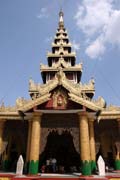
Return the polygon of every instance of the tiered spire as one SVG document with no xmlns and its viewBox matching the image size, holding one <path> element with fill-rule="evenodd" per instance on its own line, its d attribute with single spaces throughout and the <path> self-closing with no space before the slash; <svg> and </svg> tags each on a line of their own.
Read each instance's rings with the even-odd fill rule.
<svg viewBox="0 0 120 180">
<path fill-rule="evenodd" d="M 63 12 L 61 11 L 60 10 L 59 17 L 59 21 L 58 26 L 54 40 L 52 43 L 52 51 L 47 53 L 47 59 L 48 65 L 43 65 L 43 63 L 40 67 L 41 72 L 44 85 L 35 84 L 33 80 L 30 80 L 29 88 L 29 92 L 32 99 L 39 97 L 40 97 L 45 93 L 49 91 L 50 91 L 58 86 L 62 86 L 70 92 L 70 91 L 76 93 L 74 94 L 79 94 L 79 96 L 86 99 L 90 98 L 91 99 L 93 97 L 94 93 L 94 81 L 92 80 L 87 84 L 83 85 L 80 83 L 82 71 L 82 64 L 76 64 L 76 56 L 75 52 L 72 51 L 72 45 L 69 40 L 68 36 L 67 31 L 64 26 Z"/>
<path fill-rule="evenodd" d="M 69 41 L 69 38 L 66 30 L 64 26 L 64 21 L 63 17 L 64 15 L 62 11 L 60 11 L 59 14 L 59 21 L 58 28 L 55 35 L 54 40 L 52 44 L 52 52 L 48 52 L 47 55 L 48 66 L 41 65 L 41 71 L 44 84 L 45 83 L 47 83 L 50 79 L 54 79 L 55 75 L 57 72 L 59 67 L 62 67 L 63 71 L 68 79 L 74 82 L 74 83 L 78 83 L 80 80 L 81 75 L 82 71 L 82 64 L 76 65 L 75 66 L 76 54 L 75 52 L 72 52 L 72 45 Z"/>
</svg>

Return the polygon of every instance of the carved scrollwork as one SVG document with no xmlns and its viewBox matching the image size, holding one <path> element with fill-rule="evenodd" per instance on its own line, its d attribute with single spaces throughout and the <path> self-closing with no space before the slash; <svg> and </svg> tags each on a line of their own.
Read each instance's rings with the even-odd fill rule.
<svg viewBox="0 0 120 180">
<path fill-rule="evenodd" d="M 91 90 L 89 89 L 94 90 L 95 90 L 95 88 L 94 83 L 95 85 L 94 79 L 91 79 L 88 84 L 83 84 L 85 85 L 81 84 L 81 89 L 84 90 Z"/>
<path fill-rule="evenodd" d="M 62 89 L 58 89 L 58 90 L 54 92 L 52 97 L 53 99 L 53 107 L 56 108 L 66 108 L 67 102 L 67 95 Z"/>
<path fill-rule="evenodd" d="M 30 78 L 29 83 L 29 90 L 32 90 L 30 91 L 35 90 L 37 89 L 37 87 L 33 80 Z"/>
<path fill-rule="evenodd" d="M 20 97 L 16 99 L 16 108 L 19 108 L 24 106 L 30 102 L 32 100 L 27 100 L 22 97 Z"/>
<path fill-rule="evenodd" d="M 77 95 L 86 99 L 88 99 L 88 97 L 86 95 L 87 91 L 94 92 L 95 88 L 94 87 L 94 83 L 92 79 L 88 84 L 81 85 L 83 84 L 79 83 L 81 84 L 76 84 L 72 82 L 65 78 L 63 82 L 63 85 L 68 89 L 69 89 L 70 92 L 72 92 Z"/>
<path fill-rule="evenodd" d="M 0 107 L 0 112 L 17 112 L 19 108 L 22 108 L 30 102 L 32 100 L 27 100 L 22 97 L 20 97 L 16 99 L 16 103 L 15 106 L 5 106 L 3 102 L 2 105 Z"/>
<path fill-rule="evenodd" d="M 106 105 L 106 103 L 104 99 L 102 98 L 104 97 L 100 97 L 96 100 L 92 100 L 93 103 L 99 107 L 104 108 Z"/>
<path fill-rule="evenodd" d="M 35 99 L 47 93 L 52 89 L 55 88 L 58 83 L 57 77 L 56 79 L 52 80 L 50 80 L 46 83 L 48 84 L 41 84 L 43 85 L 39 84 L 35 84 L 33 80 L 29 82 L 29 92 L 33 94 L 32 95 L 33 99 Z"/>
<path fill-rule="evenodd" d="M 115 105 L 110 105 L 106 107 L 105 110 L 106 111 L 120 111 L 120 107 L 114 106 Z"/>
<path fill-rule="evenodd" d="M 63 80 L 65 79 L 65 74 L 60 66 L 58 69 L 58 71 L 55 76 L 55 77 L 58 81 L 59 85 L 61 85 Z"/>
<path fill-rule="evenodd" d="M 17 111 L 17 107 L 15 106 L 8 106 L 6 107 L 3 102 L 2 105 L 0 107 L 0 112 L 13 112 Z"/>
</svg>

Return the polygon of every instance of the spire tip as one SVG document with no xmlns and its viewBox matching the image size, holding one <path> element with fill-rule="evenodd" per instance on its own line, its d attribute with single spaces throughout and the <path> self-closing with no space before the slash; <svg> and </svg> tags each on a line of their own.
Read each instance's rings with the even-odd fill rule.
<svg viewBox="0 0 120 180">
<path fill-rule="evenodd" d="M 62 17 L 64 16 L 63 10 L 62 12 L 62 8 L 61 8 L 59 13 L 59 17 L 63 16 Z"/>
<path fill-rule="evenodd" d="M 59 27 L 64 27 L 64 22 L 63 18 L 64 14 L 62 10 L 63 9 L 60 9 L 59 16 Z"/>
</svg>

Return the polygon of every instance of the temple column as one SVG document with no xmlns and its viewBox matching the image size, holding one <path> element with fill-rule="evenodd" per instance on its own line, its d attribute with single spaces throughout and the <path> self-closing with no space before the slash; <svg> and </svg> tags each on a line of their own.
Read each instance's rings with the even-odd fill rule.
<svg viewBox="0 0 120 180">
<path fill-rule="evenodd" d="M 120 170 L 120 140 L 117 140 L 119 141 L 115 143 L 117 152 L 116 151 L 115 164 L 115 168 L 116 170 Z M 117 119 L 118 125 L 118 137 L 120 137 L 120 119 Z"/>
<path fill-rule="evenodd" d="M 3 147 L 3 137 L 4 125 L 5 121 L 4 120 L 0 120 L 0 155 L 1 155 Z"/>
<path fill-rule="evenodd" d="M 1 119 L 3 120 L 0 120 L 0 156 L 1 156 L 4 150 L 2 149 L 4 148 L 3 145 L 4 147 L 3 142 L 3 136 L 4 128 L 5 120 Z M 2 158 L 2 166 L 4 170 L 8 170 L 7 169 L 9 162 L 8 158 L 6 154 L 6 152 Z"/>
<path fill-rule="evenodd" d="M 118 124 L 118 132 L 120 136 L 120 119 L 117 120 Z"/>
<path fill-rule="evenodd" d="M 91 173 L 91 167 L 90 156 L 90 152 L 89 137 L 89 132 L 88 123 L 87 114 L 85 113 L 79 113 L 79 123 L 80 139 L 80 152 L 82 164 L 82 174 L 85 175 L 90 175 Z"/>
<path fill-rule="evenodd" d="M 26 158 L 26 172 L 28 169 L 28 167 L 30 159 L 30 147 L 31 143 L 30 145 L 31 141 L 31 137 L 32 127 L 32 121 L 29 120 L 28 123 L 28 134 L 27 145 Z"/>
<path fill-rule="evenodd" d="M 89 118 L 89 129 L 90 143 L 90 150 L 91 164 L 91 171 L 93 171 L 93 173 L 96 169 L 96 159 L 95 144 L 94 129 L 94 118 Z"/>
<path fill-rule="evenodd" d="M 32 132 L 31 136 L 30 151 L 30 158 L 29 169 L 29 173 L 32 174 L 37 174 L 38 172 L 39 161 L 40 145 L 41 128 L 41 114 L 36 112 L 35 111 L 34 116 L 32 122 Z"/>
</svg>

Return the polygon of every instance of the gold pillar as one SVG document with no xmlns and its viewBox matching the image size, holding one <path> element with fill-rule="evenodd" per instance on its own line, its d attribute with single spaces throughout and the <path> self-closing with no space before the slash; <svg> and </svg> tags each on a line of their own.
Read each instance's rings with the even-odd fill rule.
<svg viewBox="0 0 120 180">
<path fill-rule="evenodd" d="M 115 168 L 116 170 L 120 170 L 120 141 L 118 138 L 118 142 L 114 143 L 116 144 L 117 153 L 116 151 L 115 164 Z M 118 137 L 120 137 L 120 119 L 117 119 L 118 125 Z"/>
<path fill-rule="evenodd" d="M 85 113 L 80 113 L 79 116 L 79 122 L 80 138 L 80 152 L 82 164 L 82 174 L 85 175 L 90 175 L 91 173 L 90 155 L 90 151 L 89 138 L 89 134 L 88 121 L 87 114 Z"/>
<path fill-rule="evenodd" d="M 120 135 L 120 119 L 116 120 L 118 121 L 118 127 L 119 137 Z"/>
<path fill-rule="evenodd" d="M 94 118 L 90 118 L 89 121 L 89 128 L 90 142 L 90 150 L 91 164 L 91 170 L 94 171 L 96 170 L 96 161 L 95 163 L 96 158 L 95 145 L 94 129 Z"/>
<path fill-rule="evenodd" d="M 89 128 L 90 142 L 90 154 L 91 160 L 94 160 L 95 162 L 95 155 L 96 157 L 95 148 L 95 143 L 94 130 L 94 119 L 89 119 Z"/>
<path fill-rule="evenodd" d="M 4 120 L 0 120 L 0 155 L 3 147 L 3 137 L 4 125 L 5 121 Z"/>
<path fill-rule="evenodd" d="M 120 119 L 117 119 L 117 123 L 118 123 L 118 137 L 120 137 Z M 118 159 L 120 161 L 120 149 L 119 148 L 117 148 L 117 154 L 116 154 L 116 159 Z M 118 140 L 118 142 L 120 144 L 120 140 Z M 119 138 L 118 138 L 119 139 Z M 119 145 L 118 145 L 119 146 Z"/>
<path fill-rule="evenodd" d="M 30 158 L 29 169 L 29 173 L 32 174 L 37 174 L 38 172 L 39 159 L 40 149 L 40 144 L 41 128 L 41 114 L 37 112 L 34 112 L 34 115 L 32 123 L 32 131 L 31 138 L 30 153 Z"/>
<path fill-rule="evenodd" d="M 2 161 L 1 159 L 2 163 L 2 169 L 6 171 L 7 169 L 8 171 L 9 163 L 8 156 L 6 150 L 7 149 L 4 149 L 4 153 L 2 152 L 4 147 L 3 142 L 3 136 L 4 128 L 5 120 L 1 119 L 0 120 L 0 154 L 3 153 L 1 157 Z"/>
<path fill-rule="evenodd" d="M 31 143 L 30 145 L 31 140 L 30 142 L 31 138 L 32 124 L 32 123 L 29 119 L 28 124 L 28 134 L 27 145 L 26 158 L 26 163 L 28 163 L 30 159 L 30 147 Z"/>
</svg>

